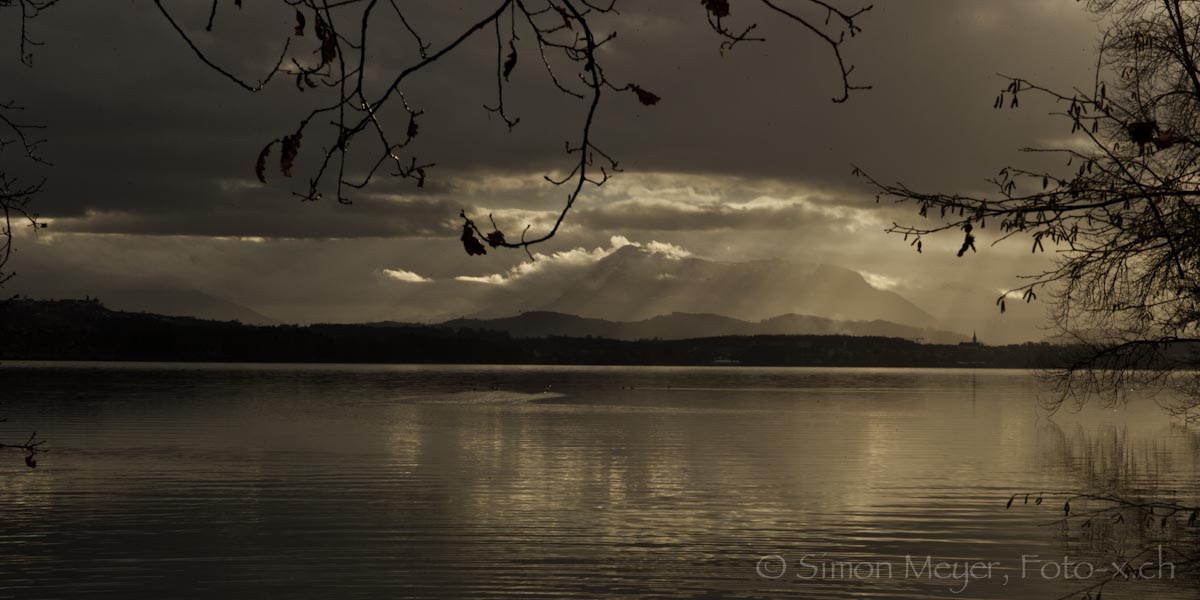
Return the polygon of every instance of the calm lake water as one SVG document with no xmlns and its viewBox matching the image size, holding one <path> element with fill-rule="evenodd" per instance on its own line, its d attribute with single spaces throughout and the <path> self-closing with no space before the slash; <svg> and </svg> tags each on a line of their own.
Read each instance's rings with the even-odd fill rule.
<svg viewBox="0 0 1200 600">
<path fill-rule="evenodd" d="M 1037 383 L 1027 372 L 954 370 L 407 366 L 326 366 L 10 363 L 0 365 L 1 441 L 20 441 L 35 427 L 51 449 L 31 471 L 14 451 L 0 454 L 0 597 L 243 598 L 1055 598 L 1110 576 L 1080 581 L 1045 567 L 1088 561 L 1098 570 L 1162 537 L 1181 548 L 1196 548 L 1194 528 L 1100 523 L 1093 527 L 1051 524 L 1063 514 L 1061 500 L 1036 504 L 1036 491 L 1110 489 L 1188 499 L 1196 498 L 1200 434 L 1173 423 L 1147 398 L 1119 410 L 1092 409 L 1048 418 L 1036 410 Z M 1107 588 L 1103 597 L 1197 598 L 1195 579 L 1166 577 Z M 955 564 L 997 563 L 970 579 L 921 573 L 927 559 Z M 1022 494 L 1009 511 L 1004 506 L 1014 491 Z"/>
</svg>

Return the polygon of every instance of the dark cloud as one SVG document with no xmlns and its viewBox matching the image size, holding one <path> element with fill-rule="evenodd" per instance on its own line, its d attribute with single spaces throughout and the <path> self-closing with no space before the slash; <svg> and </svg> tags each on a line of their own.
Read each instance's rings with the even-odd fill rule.
<svg viewBox="0 0 1200 600">
<path fill-rule="evenodd" d="M 665 98 L 657 107 L 643 107 L 629 94 L 607 96 L 599 118 L 597 139 L 631 171 L 733 174 L 801 182 L 806 185 L 852 185 L 848 164 L 853 161 L 882 176 L 953 187 L 974 184 L 1016 149 L 1046 135 L 1044 119 L 990 109 L 999 70 L 1074 82 L 1090 66 L 1094 28 L 1077 7 L 1043 0 L 999 0 L 964 3 L 914 0 L 881 5 L 862 19 L 865 32 L 846 47 L 859 78 L 875 87 L 842 106 L 828 102 L 838 89 L 835 66 L 820 42 L 749 7 L 734 17 L 759 22 L 768 43 L 743 45 L 723 56 L 699 6 L 689 2 L 631 3 L 611 26 L 621 26 L 621 35 L 605 58 L 612 77 L 643 84 Z M 17 66 L 14 55 L 0 63 L 0 72 L 35 116 L 51 125 L 55 183 L 44 204 L 47 215 L 79 213 L 83 208 L 169 212 L 177 202 L 163 203 L 154 180 L 188 201 L 204 180 L 250 177 L 255 155 L 266 142 L 292 130 L 297 120 L 322 99 L 281 80 L 260 95 L 247 94 L 200 64 L 151 7 L 122 3 L 68 3 L 47 12 L 34 26 L 45 45 L 37 49 L 35 70 Z M 412 84 L 409 101 L 427 112 L 415 150 L 450 173 L 479 169 L 533 171 L 566 168 L 561 144 L 575 137 L 584 104 L 555 92 L 533 59 L 521 64 L 506 100 L 524 122 L 511 134 L 481 107 L 495 95 L 493 40 L 483 35 Z M 258 7 L 220 12 L 215 34 L 196 33 L 206 50 L 252 81 L 272 62 L 292 24 L 290 11 Z M 428 2 L 414 10 L 431 41 L 443 40 L 481 11 Z M 169 3 L 183 21 L 199 28 L 206 15 L 193 4 Z M 300 159 L 307 169 L 324 139 L 311 134 Z M 403 41 L 377 35 L 381 55 L 396 45 L 396 56 L 407 56 Z M 295 183 L 274 177 L 268 190 L 285 197 Z M 381 63 L 375 80 L 405 63 Z"/>
<path fill-rule="evenodd" d="M 224 292 L 277 317 L 348 314 L 345 320 L 479 310 L 483 302 L 517 307 L 523 300 L 487 298 L 454 277 L 505 274 L 524 260 L 524 254 L 496 252 L 472 261 L 458 247 L 456 216 L 463 207 L 482 220 L 490 212 L 507 232 L 548 227 L 567 191 L 544 182 L 540 175 L 570 168 L 562 143 L 575 137 L 585 105 L 556 92 L 528 48 L 515 72 L 505 102 L 523 122 L 511 133 L 481 106 L 495 97 L 494 37 L 482 34 L 406 87 L 408 101 L 426 111 L 413 152 L 436 163 L 425 188 L 389 179 L 351 196 L 355 204 L 301 203 L 294 196 L 332 133 L 306 135 L 295 180 L 270 172 L 265 187 L 253 179 L 254 158 L 265 143 L 289 132 L 321 98 L 282 79 L 260 94 L 248 94 L 199 63 L 150 4 L 77 1 L 56 6 L 33 24 L 38 46 L 33 70 L 19 65 L 15 51 L 0 54 L 4 93 L 28 107 L 27 115 L 49 124 L 47 152 L 55 167 L 25 173 L 50 180 L 37 208 L 52 221 L 53 241 L 29 246 L 15 264 L 42 281 L 85 273 L 174 278 Z M 740 260 L 777 256 L 798 262 L 834 262 L 904 284 L 907 293 L 934 303 L 948 278 L 992 291 L 1029 267 L 1027 251 L 986 250 L 973 264 L 910 255 L 906 242 L 882 235 L 883 225 L 906 214 L 893 207 L 877 207 L 869 190 L 849 175 L 852 161 L 880 178 L 947 190 L 969 189 L 1013 159 L 1038 168 L 1042 158 L 1013 154 L 1015 149 L 1066 135 L 1036 103 L 1017 111 L 991 109 L 1000 71 L 1066 86 L 1089 83 L 1096 29 L 1078 4 L 1053 0 L 912 0 L 879 4 L 860 20 L 865 31 L 845 46 L 857 80 L 874 86 L 841 105 L 828 101 L 840 90 L 836 67 L 822 42 L 748 4 L 735 4 L 735 21 L 757 22 L 768 43 L 743 45 L 723 55 L 697 1 L 621 2 L 622 15 L 599 28 L 621 27 L 605 59 L 610 77 L 642 85 L 664 98 L 656 107 L 641 106 L 631 94 L 606 94 L 595 128 L 598 142 L 627 169 L 603 188 L 585 191 L 560 238 L 539 249 L 546 255 L 607 246 L 612 235 L 675 244 L 710 258 Z M 248 80 L 256 80 L 273 61 L 292 26 L 292 11 L 282 3 L 247 3 L 240 12 L 222 3 L 213 35 L 202 32 L 208 3 L 167 2 L 211 55 Z M 412 22 L 436 47 L 486 9 L 486 5 L 425 1 L 412 3 Z M 366 75 L 374 91 L 415 53 L 411 39 L 379 30 L 372 37 L 382 61 Z M 387 268 L 435 280 L 418 285 L 382 275 Z M 15 22 L 0 24 L 2 39 L 15 39 Z M 383 116 L 403 124 L 403 113 Z"/>
</svg>

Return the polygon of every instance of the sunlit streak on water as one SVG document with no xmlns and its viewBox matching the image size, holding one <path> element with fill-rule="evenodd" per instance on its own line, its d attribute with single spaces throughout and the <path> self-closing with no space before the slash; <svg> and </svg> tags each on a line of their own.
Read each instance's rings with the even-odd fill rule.
<svg viewBox="0 0 1200 600">
<path fill-rule="evenodd" d="M 1034 410 L 1035 383 L 1021 372 L 700 368 L 321 367 L 7 364 L 0 368 L 0 389 L 5 389 L 4 440 L 36 426 L 53 449 L 32 472 L 15 455 L 1 459 L 0 595 L 25 598 L 108 594 L 125 597 L 672 597 L 768 597 L 1055 598 L 1080 586 L 1076 582 L 1031 578 L 1002 585 L 998 578 L 973 582 L 959 595 L 953 582 L 904 577 L 905 560 L 999 561 L 998 573 L 1016 577 L 1022 555 L 1102 554 L 1101 544 L 1076 530 L 1042 526 L 1061 515 L 1059 506 L 1005 503 L 1013 492 L 1070 489 L 1118 489 L 1195 497 L 1197 437 L 1143 401 L 1124 411 L 1089 411 L 1048 420 Z M 894 578 L 801 580 L 797 564 L 808 555 L 810 561 L 873 561 L 897 565 Z M 1148 582 L 1133 588 L 1140 597 L 1197 597 L 1194 585 Z M 785 558 L 792 570 L 779 580 L 760 577 L 755 564 L 767 554 Z"/>
</svg>

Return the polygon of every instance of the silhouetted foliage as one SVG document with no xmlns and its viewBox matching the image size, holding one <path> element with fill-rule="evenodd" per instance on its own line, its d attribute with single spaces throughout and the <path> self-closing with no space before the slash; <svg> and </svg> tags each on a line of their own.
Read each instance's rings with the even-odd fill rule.
<svg viewBox="0 0 1200 600">
<path fill-rule="evenodd" d="M 1085 349 L 1069 366 L 1051 374 L 1061 393 L 1048 406 L 1056 410 L 1068 399 L 1080 402 L 1096 395 L 1117 403 L 1132 389 L 1166 387 L 1184 393 L 1185 400 L 1166 400 L 1171 411 L 1191 420 L 1200 404 L 1200 270 L 1200 77 L 1194 50 L 1200 43 L 1200 5 L 1179 0 L 1090 0 L 1088 7 L 1104 28 L 1092 90 L 1060 91 L 1013 76 L 992 103 L 995 108 L 1018 108 L 1020 97 L 1033 96 L 1051 100 L 1071 141 L 1060 148 L 1025 148 L 1029 152 L 1061 156 L 1066 164 L 1063 172 L 1041 172 L 1006 166 L 990 181 L 996 191 L 986 195 L 925 193 L 900 184 L 886 185 L 855 169 L 877 187 L 881 197 L 916 206 L 929 225 L 893 224 L 891 231 L 917 241 L 936 232 L 959 230 L 966 232 L 959 256 L 974 248 L 973 228 L 999 230 L 997 243 L 1026 235 L 1034 252 L 1057 251 L 1054 266 L 996 300 L 1002 313 L 1008 296 L 1031 302 L 1048 292 L 1059 334 Z"/>
</svg>

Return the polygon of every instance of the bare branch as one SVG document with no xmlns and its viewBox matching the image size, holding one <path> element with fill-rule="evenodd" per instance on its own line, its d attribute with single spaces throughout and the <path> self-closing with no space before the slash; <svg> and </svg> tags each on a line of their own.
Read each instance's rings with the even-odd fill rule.
<svg viewBox="0 0 1200 600">
<path fill-rule="evenodd" d="M 1051 304 L 1058 337 L 1085 351 L 1066 368 L 1050 374 L 1060 392 L 1047 408 L 1054 410 L 1071 400 L 1081 402 L 1096 396 L 1118 403 L 1130 389 L 1168 388 L 1180 395 L 1168 405 L 1173 413 L 1189 419 L 1193 408 L 1200 407 L 1200 351 L 1200 179 L 1200 84 L 1193 52 L 1200 39 L 1200 8 L 1174 0 L 1095 1 L 1088 6 L 1108 23 L 1100 49 L 1093 90 L 1059 91 L 1018 77 L 1004 76 L 1008 83 L 993 100 L 994 109 L 1017 108 L 1028 95 L 1048 101 L 1078 143 L 1068 147 L 1024 150 L 1044 156 L 1060 155 L 1067 161 L 1065 172 L 1054 173 L 1009 166 L 989 180 L 994 192 L 986 195 L 926 193 L 898 184 L 885 184 L 855 168 L 878 192 L 878 197 L 914 206 L 924 224 L 895 224 L 888 230 L 919 246 L 925 236 L 952 230 L 965 230 L 964 248 L 974 248 L 972 230 L 993 226 L 995 243 L 1008 242 L 1020 236 L 1032 243 L 1032 252 L 1055 252 L 1054 268 L 1024 278 L 1025 283 L 996 300 L 1001 311 L 1013 295 L 1032 303 L 1042 291 Z"/>
<path fill-rule="evenodd" d="M 400 154 L 410 150 L 419 131 L 423 135 L 418 119 L 424 112 L 408 105 L 404 92 L 412 75 L 425 71 L 487 27 L 493 30 L 496 56 L 495 99 L 483 104 L 484 110 L 497 115 L 511 132 L 520 121 L 505 103 L 509 79 L 533 48 L 549 81 L 563 96 L 585 102 L 576 133 L 566 147 L 571 173 L 566 179 L 545 178 L 549 182 L 569 188 L 554 225 L 544 232 L 531 235 L 528 224 L 517 242 L 508 240 L 498 228 L 484 235 L 464 213 L 464 226 L 473 240 L 486 239 L 492 247 L 525 248 L 553 238 L 587 187 L 602 185 L 621 168 L 611 154 L 601 148 L 591 127 L 605 89 L 628 93 L 644 106 L 656 105 L 662 98 L 638 83 L 616 83 L 608 76 L 599 50 L 616 38 L 616 30 L 599 35 L 596 23 L 605 18 L 620 19 L 615 0 L 600 2 L 580 0 L 493 0 L 490 11 L 436 50 L 416 28 L 407 8 L 394 0 L 385 0 L 391 11 L 374 11 L 380 0 L 282 0 L 295 24 L 298 40 L 309 29 L 318 42 L 315 60 L 289 54 L 292 46 L 289 39 L 273 69 L 259 82 L 251 83 L 212 60 L 160 0 L 154 1 L 161 14 L 202 63 L 251 93 L 263 89 L 277 72 L 294 78 L 296 90 L 324 92 L 330 96 L 299 121 L 296 128 L 266 144 L 255 171 L 266 182 L 267 158 L 273 145 L 281 144 L 280 172 L 289 177 L 301 151 L 317 146 L 319 154 L 312 159 L 306 188 L 294 194 L 304 201 L 315 201 L 331 190 L 340 203 L 352 203 L 343 190 L 366 188 L 390 164 L 389 174 L 424 184 L 434 162 Z M 823 26 L 807 16 L 766 0 L 763 5 L 773 12 L 781 12 L 830 45 L 842 75 L 842 94 L 834 101 L 845 102 L 852 90 L 868 89 L 850 83 L 851 68 L 844 63 L 841 52 L 843 41 L 861 31 L 855 19 L 871 7 L 845 11 L 824 0 L 804 0 L 808 8 L 826 15 Z M 389 21 L 416 45 L 417 59 L 400 68 L 371 56 L 369 32 L 388 25 Z M 737 33 L 727 28 L 728 1 L 708 0 L 702 4 L 711 27 L 723 37 L 722 52 L 741 41 L 762 40 L 750 36 L 754 24 Z M 390 72 L 381 91 L 370 92 L 363 81 L 368 70 Z M 204 28 L 213 31 L 216 8 L 214 1 Z M 396 123 L 407 123 L 402 137 L 387 127 Z M 373 141 L 367 145 L 353 143 L 365 131 Z M 332 133 L 309 131 L 328 124 Z M 464 237 L 469 252 L 476 248 Z"/>
</svg>

